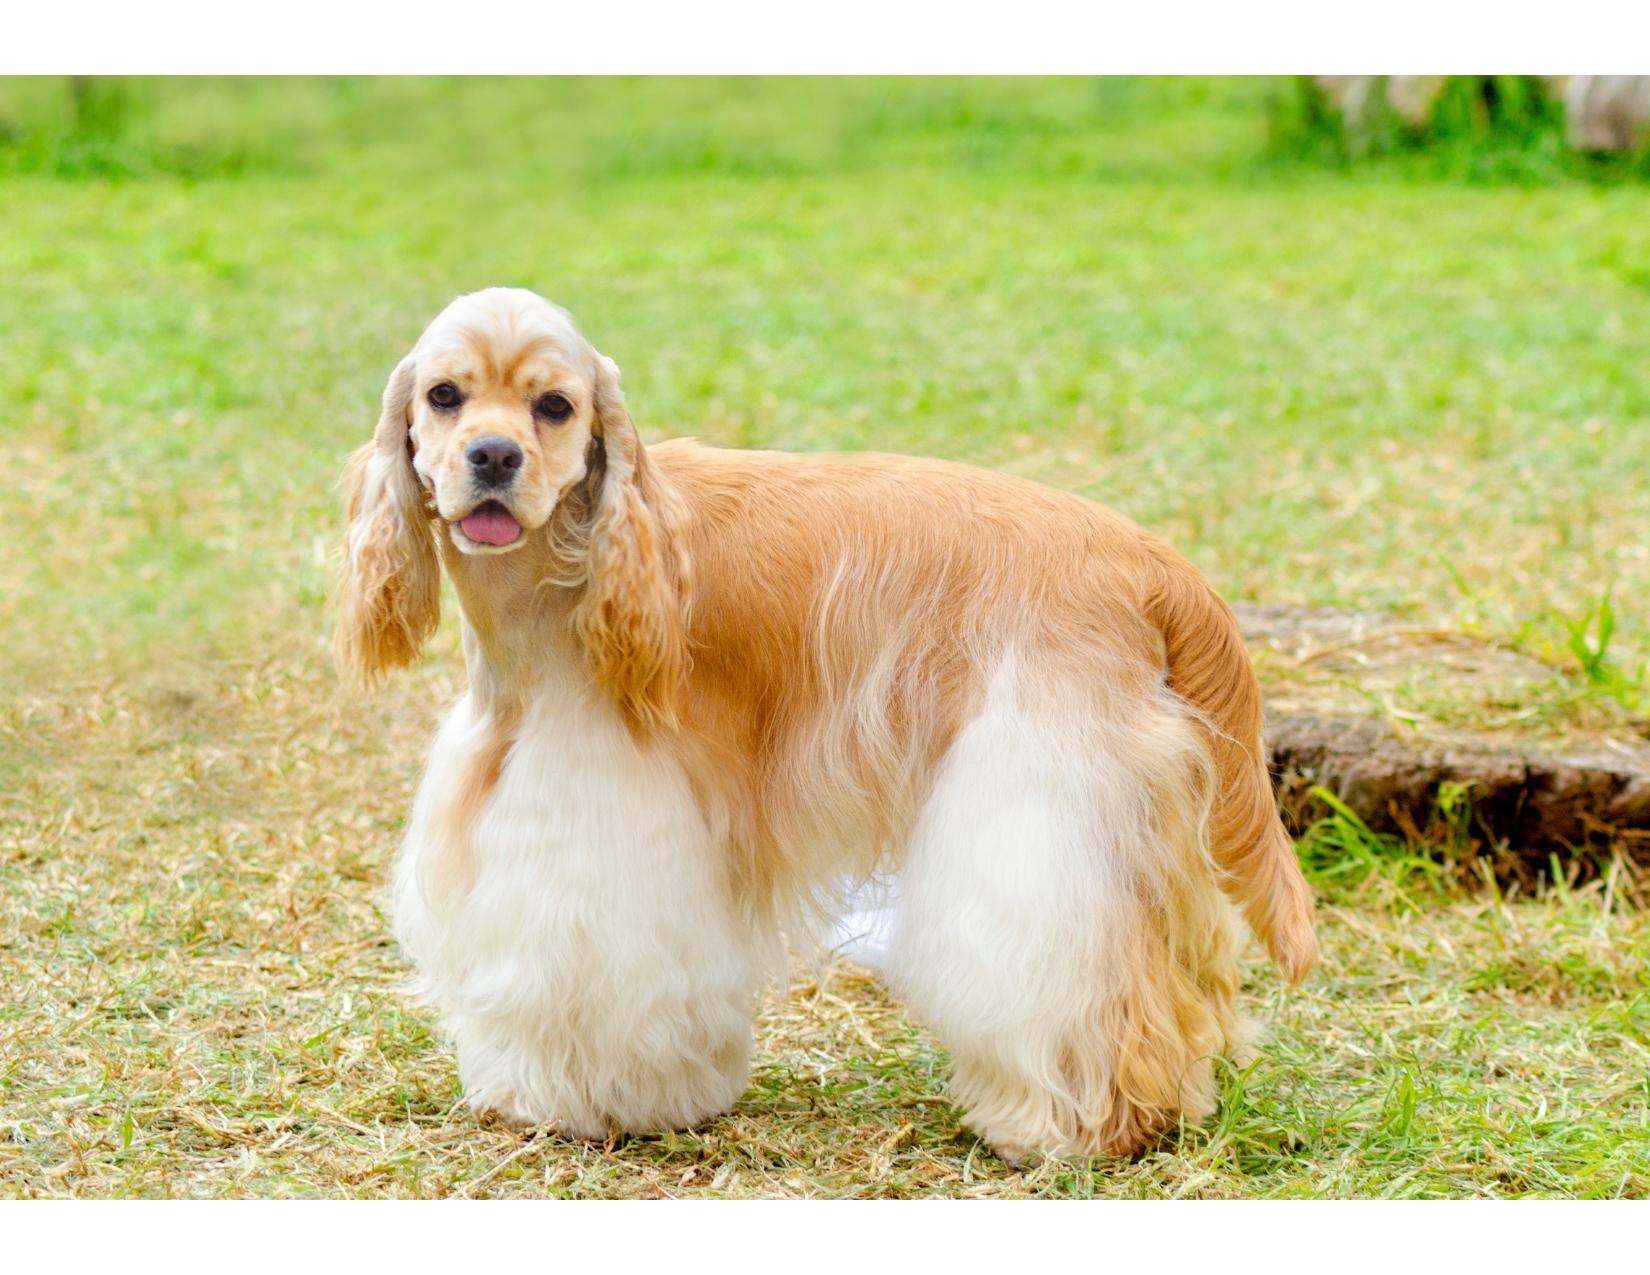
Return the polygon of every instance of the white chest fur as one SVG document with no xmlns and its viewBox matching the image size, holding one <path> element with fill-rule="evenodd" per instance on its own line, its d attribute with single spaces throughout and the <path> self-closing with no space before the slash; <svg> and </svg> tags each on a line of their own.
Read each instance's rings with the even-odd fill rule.
<svg viewBox="0 0 1650 1275">
<path fill-rule="evenodd" d="M 728 1108 L 745 1086 L 755 988 L 763 972 L 763 943 L 741 919 L 723 880 L 721 837 L 708 825 L 679 766 L 666 751 L 639 747 L 610 703 L 586 683 L 570 681 L 543 686 L 527 709 L 498 778 L 460 847 L 453 811 L 477 750 L 486 747 L 493 728 L 470 695 L 455 705 L 436 738 L 395 872 L 395 926 L 429 1000 L 441 1008 L 458 1049 L 460 1076 L 473 1106 L 524 1124 L 553 1123 L 563 1134 L 601 1138 L 618 1126 L 631 1131 L 686 1127 Z M 467 866 L 467 881 L 450 890 L 436 885 L 454 855 Z"/>
</svg>

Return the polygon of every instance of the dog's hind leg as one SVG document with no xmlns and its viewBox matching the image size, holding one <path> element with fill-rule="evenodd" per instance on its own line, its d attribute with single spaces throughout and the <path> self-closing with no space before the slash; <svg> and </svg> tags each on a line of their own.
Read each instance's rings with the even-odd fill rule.
<svg viewBox="0 0 1650 1275">
<path fill-rule="evenodd" d="M 1215 1108 L 1213 1057 L 1238 1041 L 1235 915 L 1219 890 L 1204 844 L 1212 769 L 1204 745 L 1173 697 L 1159 689 L 1106 715 L 1090 696 L 1027 691 L 1010 666 L 998 671 L 982 712 L 962 730 L 943 761 L 915 827 L 903 865 L 901 915 L 890 959 L 890 981 L 954 1053 L 953 1089 L 970 1125 L 1004 1156 L 1132 1154 L 1180 1119 L 1201 1120 Z"/>
</svg>

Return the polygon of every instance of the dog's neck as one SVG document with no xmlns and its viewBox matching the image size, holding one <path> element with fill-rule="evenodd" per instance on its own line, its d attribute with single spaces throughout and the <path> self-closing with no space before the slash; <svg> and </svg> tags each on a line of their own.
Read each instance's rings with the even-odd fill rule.
<svg viewBox="0 0 1650 1275">
<path fill-rule="evenodd" d="M 528 542 L 509 554 L 481 556 L 463 553 L 453 544 L 445 524 L 436 526 L 443 564 L 455 588 L 463 618 L 463 643 L 471 691 L 487 706 L 511 713 L 526 705 L 535 684 L 553 666 L 564 672 L 567 664 L 580 658 L 568 621 L 577 590 L 554 582 L 565 567 L 553 555 L 548 537 L 541 532 L 529 533 Z"/>
</svg>

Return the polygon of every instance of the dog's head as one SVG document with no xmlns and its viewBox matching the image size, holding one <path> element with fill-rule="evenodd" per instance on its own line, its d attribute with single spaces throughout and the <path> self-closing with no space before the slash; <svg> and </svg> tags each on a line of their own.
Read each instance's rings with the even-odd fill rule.
<svg viewBox="0 0 1650 1275">
<path fill-rule="evenodd" d="M 679 615 L 681 564 L 662 560 L 655 507 L 666 504 L 625 407 L 616 365 L 585 340 L 565 311 L 525 290 L 494 288 L 459 298 L 438 316 L 390 376 L 373 439 L 352 458 L 337 651 L 341 664 L 368 677 L 412 660 L 439 620 L 438 536 L 463 556 L 510 554 L 545 536 L 563 504 L 579 504 L 577 583 L 587 585 L 575 622 L 600 670 L 609 660 L 625 666 L 627 678 L 653 661 L 664 637 L 657 631 Z"/>
<path fill-rule="evenodd" d="M 524 544 L 529 533 L 545 525 L 564 494 L 589 471 L 594 446 L 608 423 L 601 414 L 617 395 L 617 369 L 588 343 L 565 312 L 529 291 L 492 288 L 458 299 L 439 315 L 392 376 L 374 445 L 401 444 L 440 524 L 439 529 L 462 554 L 507 554 Z"/>
</svg>

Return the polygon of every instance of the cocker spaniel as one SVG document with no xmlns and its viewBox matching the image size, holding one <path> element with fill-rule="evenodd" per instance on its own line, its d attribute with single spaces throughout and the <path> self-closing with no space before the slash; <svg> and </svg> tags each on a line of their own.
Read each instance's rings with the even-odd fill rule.
<svg viewBox="0 0 1650 1275">
<path fill-rule="evenodd" d="M 1311 898 L 1274 803 L 1261 751 L 1259 691 L 1230 610 L 1185 560 L 1113 511 L 1025 480 L 951 463 L 877 454 L 847 459 L 713 448 L 682 439 L 644 448 L 625 406 L 616 365 L 596 351 L 562 310 L 526 290 L 492 289 L 457 299 L 392 372 L 374 436 L 351 463 L 338 657 L 367 678 L 414 659 L 436 626 L 443 563 L 459 599 L 469 688 L 439 729 L 399 856 L 394 883 L 396 931 L 455 1039 L 461 1079 L 475 1108 L 583 1138 L 693 1126 L 728 1109 L 746 1086 L 755 994 L 784 954 L 781 940 L 842 903 L 843 884 L 896 870 L 902 892 L 886 970 L 891 985 L 951 1048 L 954 1094 L 971 1126 L 1004 1156 L 1132 1153 L 1179 1119 L 1199 1120 L 1215 1107 L 1214 1057 L 1240 1042 L 1237 905 L 1288 981 L 1300 980 L 1316 957 Z"/>
</svg>

